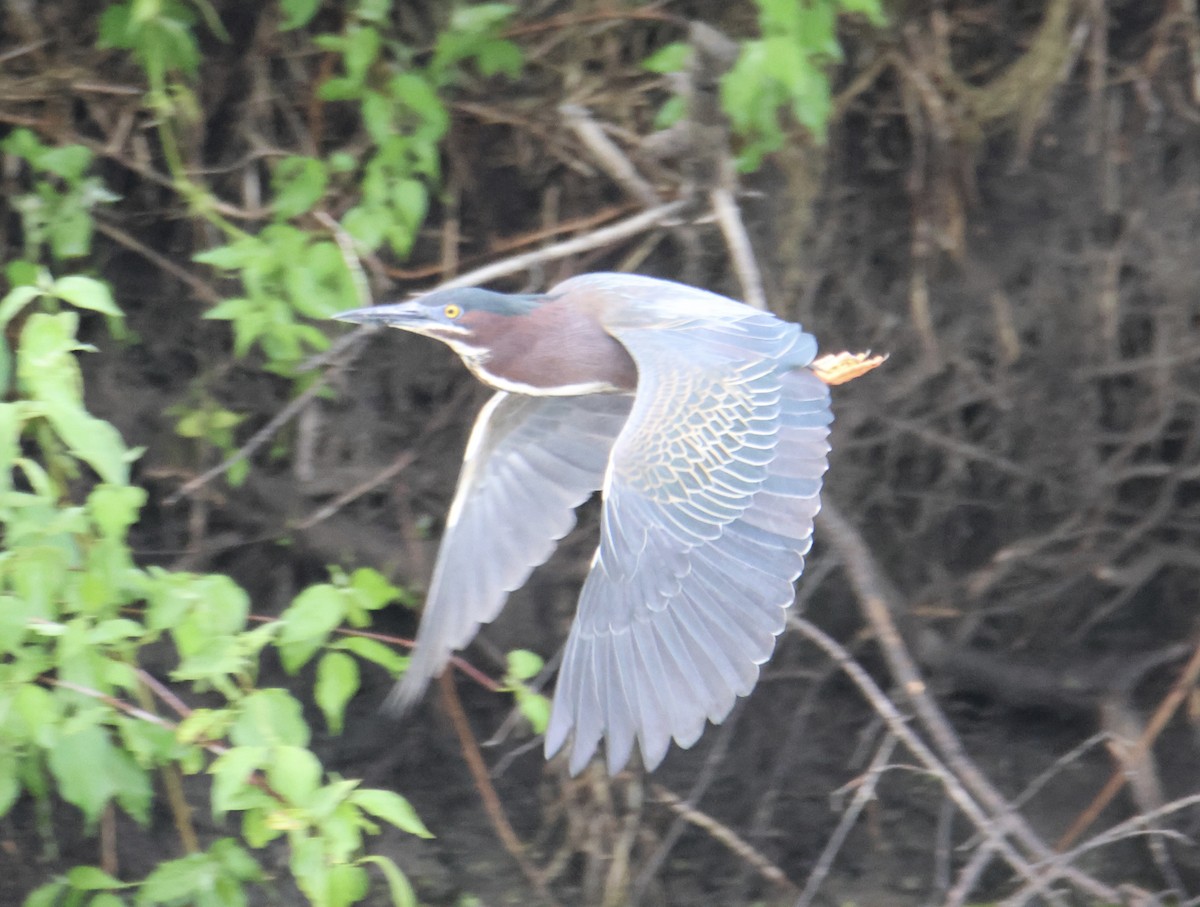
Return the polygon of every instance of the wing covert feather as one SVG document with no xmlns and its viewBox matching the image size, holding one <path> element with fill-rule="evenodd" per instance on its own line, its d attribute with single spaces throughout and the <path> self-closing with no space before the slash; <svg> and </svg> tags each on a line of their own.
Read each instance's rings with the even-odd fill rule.
<svg viewBox="0 0 1200 907">
<path fill-rule="evenodd" d="M 585 584 L 564 656 L 545 743 L 548 755 L 560 750 L 571 735 L 570 770 L 579 772 L 605 738 L 609 771 L 619 771 L 638 742 L 646 768 L 653 768 L 663 759 L 672 738 L 685 749 L 698 739 L 706 721 L 722 722 L 738 697 L 750 693 L 785 624 L 785 610 L 794 602 L 794 582 L 803 569 L 828 457 L 829 389 L 804 367 L 816 351 L 811 338 L 794 326 L 730 302 L 739 317 L 717 322 L 683 320 L 668 332 L 634 326 L 610 329 L 638 363 L 639 385 L 631 414 L 615 445 L 606 482 L 600 546 Z"/>
</svg>

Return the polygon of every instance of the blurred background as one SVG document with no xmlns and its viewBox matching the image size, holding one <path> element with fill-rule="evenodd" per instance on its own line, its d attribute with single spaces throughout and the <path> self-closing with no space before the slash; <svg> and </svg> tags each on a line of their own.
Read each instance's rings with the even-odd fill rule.
<svg viewBox="0 0 1200 907">
<path fill-rule="evenodd" d="M 8 0 L 0 11 L 0 291 L 4 550 L 0 554 L 0 777 L 0 903 L 79 896 L 93 903 L 417 903 L 729 904 L 1199 903 L 1196 658 L 1200 541 L 1200 23 L 1195 0 L 1067 0 L 441 3 L 400 1 Z M 803 323 L 827 352 L 869 349 L 891 355 L 882 369 L 837 390 L 827 496 L 837 527 L 819 522 L 796 613 L 754 694 L 688 752 L 673 750 L 659 772 L 573 778 L 543 760 L 534 725 L 595 543 L 596 506 L 465 658 L 485 680 L 459 679 L 400 721 L 377 711 L 411 637 L 470 424 L 488 394 L 441 344 L 395 333 L 351 334 L 328 315 L 463 279 L 507 291 L 539 291 L 576 273 L 625 269 L 699 285 Z M 880 689 L 872 702 L 816 638 L 823 631 Z M 354 800 L 338 777 L 407 798 Z"/>
</svg>

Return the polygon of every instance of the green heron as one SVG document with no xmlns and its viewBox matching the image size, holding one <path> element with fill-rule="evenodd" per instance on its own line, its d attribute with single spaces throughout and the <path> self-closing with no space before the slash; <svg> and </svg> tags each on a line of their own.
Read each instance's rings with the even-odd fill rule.
<svg viewBox="0 0 1200 907">
<path fill-rule="evenodd" d="M 573 733 L 569 770 L 580 772 L 605 737 L 608 768 L 614 774 L 628 762 L 636 738 L 647 770 L 660 764 L 672 738 L 684 749 L 698 741 L 707 720 L 718 724 L 753 687 L 780 634 L 808 551 L 829 449 L 830 399 L 827 383 L 840 383 L 837 363 L 823 379 L 813 368 L 817 342 L 798 326 L 716 294 L 665 280 L 617 273 L 577 275 L 543 294 L 508 295 L 477 288 L 436 291 L 410 301 L 356 310 L 333 316 L 342 321 L 384 325 L 436 338 L 450 346 L 480 380 L 498 391 L 479 414 L 469 440 L 407 673 L 389 697 L 389 707 L 407 707 L 419 696 L 456 650 L 466 646 L 575 524 L 574 510 L 598 489 L 603 493 L 600 543 L 585 581 L 561 665 L 545 742 L 547 758 L 559 751 Z M 850 370 L 864 371 L 876 362 L 852 356 Z"/>
</svg>

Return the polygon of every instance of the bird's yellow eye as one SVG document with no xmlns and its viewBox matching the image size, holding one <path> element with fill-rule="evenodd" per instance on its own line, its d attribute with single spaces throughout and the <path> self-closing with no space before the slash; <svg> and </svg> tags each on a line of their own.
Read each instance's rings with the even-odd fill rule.
<svg viewBox="0 0 1200 907">
<path fill-rule="evenodd" d="M 459 305 L 451 303 L 444 306 L 443 313 L 446 317 L 452 320 L 461 316 L 462 310 Z"/>
</svg>

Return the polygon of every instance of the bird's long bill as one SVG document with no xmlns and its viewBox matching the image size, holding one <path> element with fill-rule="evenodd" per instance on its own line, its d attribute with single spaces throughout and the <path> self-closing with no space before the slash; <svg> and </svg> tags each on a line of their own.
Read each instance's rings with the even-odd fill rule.
<svg viewBox="0 0 1200 907">
<path fill-rule="evenodd" d="M 410 328 L 426 323 L 428 318 L 422 307 L 414 301 L 400 303 L 381 305 L 345 311 L 331 316 L 333 320 L 362 324 L 378 324 L 403 328 Z"/>
</svg>

